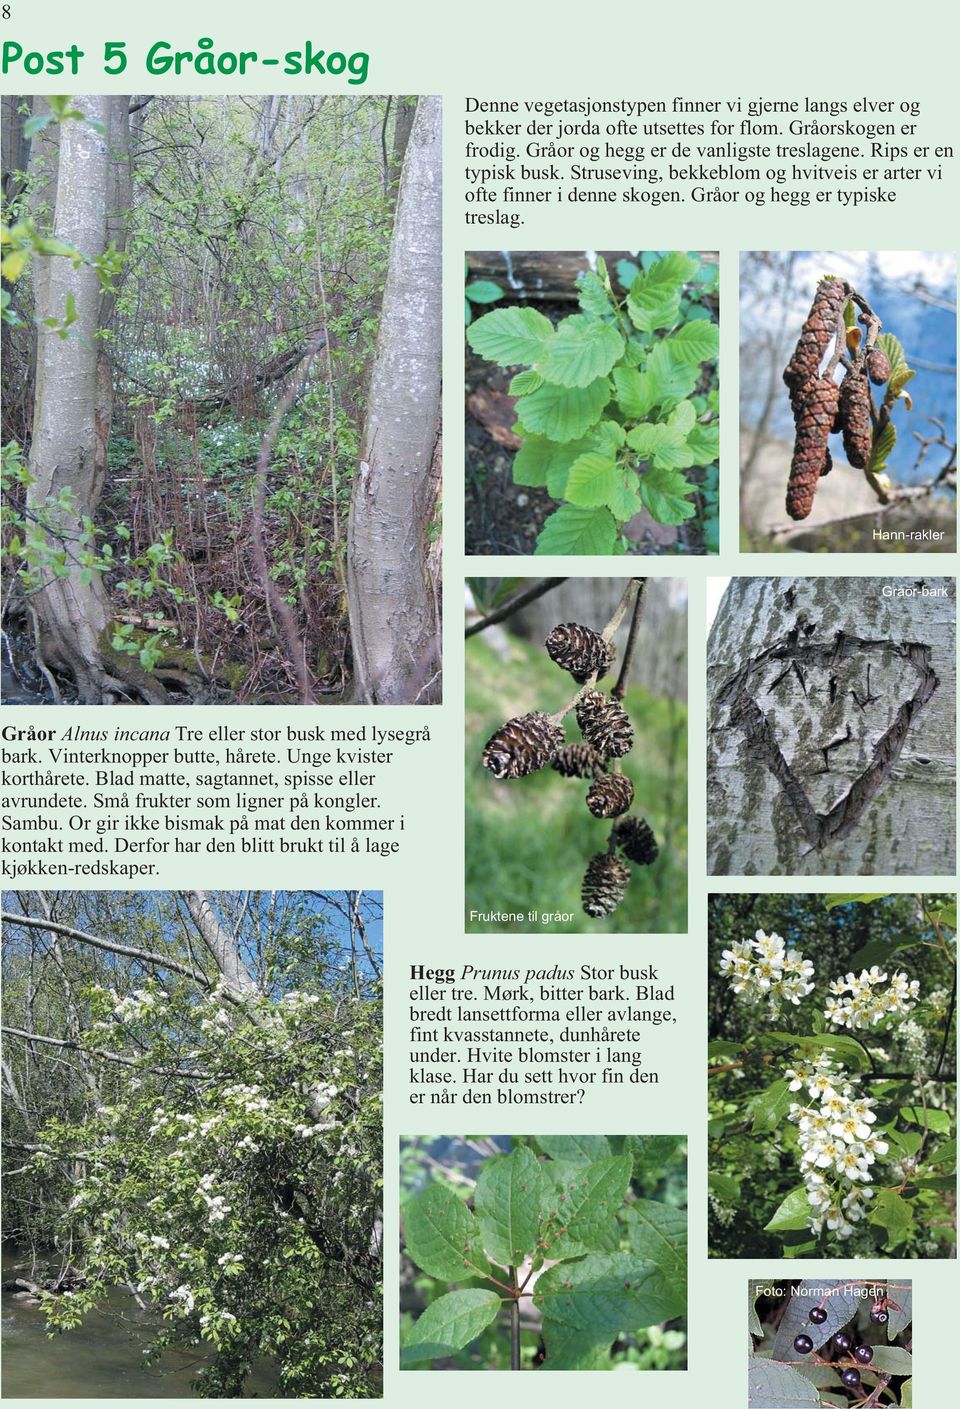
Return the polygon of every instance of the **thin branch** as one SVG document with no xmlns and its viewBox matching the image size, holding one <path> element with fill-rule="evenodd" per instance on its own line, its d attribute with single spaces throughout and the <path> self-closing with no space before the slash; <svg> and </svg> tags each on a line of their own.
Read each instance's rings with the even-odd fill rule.
<svg viewBox="0 0 960 1409">
<path fill-rule="evenodd" d="M 465 629 L 465 638 L 472 636 L 506 619 L 518 610 L 565 582 L 567 578 L 548 578 L 538 582 L 535 586 L 524 589 L 510 599 L 500 608 Z"/>
<path fill-rule="evenodd" d="M 645 597 L 646 579 L 639 580 L 638 590 L 633 606 L 633 611 L 629 633 L 617 681 L 611 693 L 614 699 L 622 701 L 625 695 L 645 605 Z"/>
<path fill-rule="evenodd" d="M 206 1073 L 193 1069 L 163 1069 L 143 1066 L 138 1060 L 121 1056 L 103 1049 L 86 1047 L 78 1041 L 67 1039 L 58 1039 L 7 1026 L 1 1026 L 0 1032 L 26 1040 L 82 1052 L 85 1055 L 139 1069 L 164 1077 L 180 1077 L 198 1080 L 208 1079 Z"/>
<path fill-rule="evenodd" d="M 212 987 L 212 981 L 203 973 L 191 967 L 159 954 L 133 946 L 117 944 L 49 919 L 41 919 L 9 912 L 1 912 L 0 919 L 5 923 L 54 933 L 108 952 L 135 959 L 156 968 L 162 968 L 189 978 L 206 988 Z"/>
</svg>

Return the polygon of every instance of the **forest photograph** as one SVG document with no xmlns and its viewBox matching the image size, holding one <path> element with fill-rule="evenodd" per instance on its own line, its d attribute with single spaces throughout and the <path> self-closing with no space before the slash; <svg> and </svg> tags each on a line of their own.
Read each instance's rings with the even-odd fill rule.
<svg viewBox="0 0 960 1409">
<path fill-rule="evenodd" d="M 956 548 L 956 378 L 957 322 L 955 254 L 935 251 L 744 251 L 740 265 L 740 490 L 742 551 L 866 552 L 871 553 L 954 552 Z"/>
<path fill-rule="evenodd" d="M 687 918 L 687 581 L 679 578 L 470 578 L 466 582 L 465 928 L 472 933 L 652 934 L 685 932 Z"/>
<path fill-rule="evenodd" d="M 3 97 L 2 108 L 2 456 L 3 692 L 6 703 L 428 704 L 440 702 L 441 498 L 441 99 L 353 95 Z"/>
<path fill-rule="evenodd" d="M 3 894 L 3 1393 L 14 1398 L 199 1397 L 378 1398 L 382 1389 L 382 903 L 379 892 L 17 892 Z"/>
<path fill-rule="evenodd" d="M 714 894 L 708 901 L 708 1170 L 710 1255 L 718 1258 L 833 1257 L 955 1258 L 956 1254 L 956 896 L 952 894 Z"/>
</svg>

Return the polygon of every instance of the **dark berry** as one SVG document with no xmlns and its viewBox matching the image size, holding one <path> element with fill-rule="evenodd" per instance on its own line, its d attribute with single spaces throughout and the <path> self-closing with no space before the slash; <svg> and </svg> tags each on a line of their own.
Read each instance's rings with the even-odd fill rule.
<svg viewBox="0 0 960 1409">
<path fill-rule="evenodd" d="M 869 1314 L 869 1318 L 872 1323 L 878 1325 L 883 1325 L 887 1324 L 889 1317 L 888 1313 L 884 1308 L 873 1307 Z"/>
<path fill-rule="evenodd" d="M 795 1349 L 799 1354 L 804 1355 L 809 1354 L 813 1349 L 813 1341 L 808 1335 L 801 1333 L 796 1336 L 793 1343 Z"/>
<path fill-rule="evenodd" d="M 809 1320 L 814 1324 L 820 1325 L 827 1320 L 827 1311 L 825 1307 L 819 1306 L 814 1306 L 809 1313 Z"/>
<path fill-rule="evenodd" d="M 873 1348 L 868 1345 L 859 1345 L 853 1349 L 852 1354 L 856 1360 L 865 1365 L 870 1363 L 873 1358 Z"/>
<path fill-rule="evenodd" d="M 837 1351 L 842 1352 L 849 1350 L 852 1343 L 851 1336 L 842 1331 L 835 1334 L 834 1339 L 834 1346 Z"/>
<path fill-rule="evenodd" d="M 850 1367 L 842 1371 L 841 1378 L 843 1384 L 849 1388 L 856 1388 L 860 1383 L 860 1372 L 856 1368 Z"/>
</svg>

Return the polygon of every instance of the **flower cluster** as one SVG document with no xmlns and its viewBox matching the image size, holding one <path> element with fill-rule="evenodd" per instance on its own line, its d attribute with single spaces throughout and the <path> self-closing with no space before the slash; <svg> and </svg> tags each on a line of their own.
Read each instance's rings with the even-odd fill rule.
<svg viewBox="0 0 960 1409">
<path fill-rule="evenodd" d="M 787 949 L 783 938 L 775 934 L 767 935 L 759 929 L 753 940 L 734 941 L 731 947 L 723 951 L 719 970 L 730 977 L 731 990 L 746 1002 L 755 1004 L 766 1000 L 772 1012 L 777 1014 L 783 1001 L 796 1005 L 813 990 L 814 965 L 796 949 Z"/>
<path fill-rule="evenodd" d="M 833 997 L 827 1000 L 824 1015 L 830 1024 L 852 1030 L 874 1027 L 888 1018 L 907 1014 L 915 1005 L 919 992 L 919 981 L 909 980 L 903 972 L 895 973 L 885 990 L 879 986 L 888 982 L 888 975 L 875 965 L 869 970 L 862 970 L 858 978 L 852 973 L 830 983 L 829 988 Z"/>
<path fill-rule="evenodd" d="M 791 1091 L 804 1091 L 807 1100 L 791 1104 L 788 1117 L 797 1125 L 801 1172 L 811 1210 L 810 1227 L 818 1236 L 825 1227 L 841 1238 L 851 1237 L 873 1194 L 871 1165 L 888 1151 L 888 1144 L 870 1129 L 876 1121 L 873 1099 L 861 1095 L 840 1064 L 824 1053 L 807 1062 L 796 1062 L 785 1073 Z"/>
</svg>

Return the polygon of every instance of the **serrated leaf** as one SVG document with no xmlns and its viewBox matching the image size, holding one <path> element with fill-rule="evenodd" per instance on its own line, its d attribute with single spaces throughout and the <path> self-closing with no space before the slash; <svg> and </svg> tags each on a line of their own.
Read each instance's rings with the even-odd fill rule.
<svg viewBox="0 0 960 1409">
<path fill-rule="evenodd" d="M 543 1333 L 547 1351 L 545 1367 L 556 1370 L 584 1368 L 584 1359 L 596 1366 L 598 1349 L 606 1350 L 620 1330 L 634 1331 L 684 1313 L 685 1299 L 660 1268 L 627 1251 L 608 1254 L 591 1254 L 579 1261 L 555 1266 L 537 1280 L 533 1301 L 543 1314 Z"/>
<path fill-rule="evenodd" d="M 667 419 L 667 424 L 685 438 L 693 428 L 696 420 L 696 411 L 691 401 L 685 400 L 678 403 L 670 413 Z"/>
<path fill-rule="evenodd" d="M 678 317 L 683 285 L 696 271 L 696 264 L 684 252 L 670 252 L 659 259 L 636 278 L 630 286 L 628 298 L 628 312 L 633 323 L 640 331 L 651 332 L 657 329 L 673 327 Z"/>
<path fill-rule="evenodd" d="M 877 474 L 884 470 L 897 439 L 897 434 L 892 422 L 888 422 L 874 441 L 869 462 L 867 468 L 868 473 Z"/>
<path fill-rule="evenodd" d="M 496 301 L 504 296 L 504 290 L 498 285 L 492 281 L 486 280 L 475 280 L 465 286 L 465 294 L 472 302 L 480 304 L 488 304 Z"/>
<path fill-rule="evenodd" d="M 591 452 L 579 457 L 571 467 L 567 480 L 565 496 L 571 503 L 587 507 L 608 505 L 610 498 L 623 483 L 624 473 L 615 461 L 597 452 Z"/>
<path fill-rule="evenodd" d="M 819 1404 L 820 1398 L 817 1387 L 790 1366 L 758 1357 L 751 1357 L 748 1362 L 748 1376 L 749 1392 L 748 1409 L 801 1409 Z"/>
<path fill-rule="evenodd" d="M 824 1052 L 833 1056 L 847 1065 L 860 1070 L 870 1066 L 869 1055 L 857 1039 L 847 1035 L 826 1033 L 810 1035 L 797 1035 L 785 1033 L 771 1032 L 763 1035 L 763 1043 L 793 1048 L 804 1055 L 816 1055 Z"/>
<path fill-rule="evenodd" d="M 892 1374 L 900 1376 L 912 1376 L 912 1354 L 901 1347 L 890 1345 L 876 1345 L 874 1349 L 874 1354 L 870 1365 L 870 1369 L 886 1374 Z"/>
<path fill-rule="evenodd" d="M 511 1154 L 492 1157 L 484 1162 L 477 1180 L 475 1206 L 484 1249 L 488 1256 L 502 1267 L 518 1266 L 536 1246 L 540 1214 L 541 1180 L 540 1165 L 532 1151 L 527 1146 L 521 1146 Z"/>
<path fill-rule="evenodd" d="M 587 271 L 580 275 L 578 282 L 578 302 L 585 314 L 598 318 L 605 318 L 614 315 L 614 310 L 602 280 L 593 271 Z"/>
<path fill-rule="evenodd" d="M 401 1364 L 407 1364 L 454 1354 L 475 1339 L 484 1329 L 495 1321 L 501 1309 L 500 1297 L 493 1291 L 481 1289 L 466 1289 L 445 1294 L 430 1304 L 402 1339 L 401 1350 Z"/>
<path fill-rule="evenodd" d="M 528 431 L 542 434 L 559 443 L 564 443 L 581 437 L 598 419 L 610 399 L 611 391 L 609 380 L 604 375 L 584 387 L 565 387 L 547 383 L 531 394 L 520 398 L 516 404 L 516 413 Z"/>
<path fill-rule="evenodd" d="M 906 1241 L 913 1229 L 914 1216 L 912 1208 L 902 1196 L 894 1190 L 887 1189 L 881 1191 L 873 1202 L 869 1220 L 872 1225 L 883 1227 L 887 1234 L 885 1249 L 891 1252 Z"/>
<path fill-rule="evenodd" d="M 700 376 L 699 365 L 675 358 L 671 350 L 672 339 L 661 339 L 651 350 L 647 358 L 645 370 L 649 383 L 649 390 L 655 405 L 670 399 L 680 400 L 688 396 L 694 391 Z"/>
<path fill-rule="evenodd" d="M 626 437 L 624 429 L 618 422 L 607 419 L 601 419 L 589 432 L 587 438 L 590 442 L 591 448 L 611 456 L 615 456 L 618 450 L 624 446 Z"/>
<path fill-rule="evenodd" d="M 538 369 L 546 381 L 563 387 L 578 388 L 588 387 L 599 378 L 605 378 L 624 351 L 624 340 L 615 328 L 582 315 L 570 315 L 560 324 L 553 339 L 548 343 L 538 362 Z"/>
<path fill-rule="evenodd" d="M 553 326 L 545 316 L 533 308 L 513 307 L 491 311 L 472 323 L 466 334 L 469 345 L 478 355 L 505 367 L 522 363 L 534 363 L 542 356 L 545 346 L 554 336 Z"/>
<path fill-rule="evenodd" d="M 616 367 L 613 371 L 613 377 L 616 401 L 623 415 L 630 420 L 641 420 L 647 417 L 655 404 L 649 379 L 646 375 L 631 367 Z"/>
<path fill-rule="evenodd" d="M 697 424 L 693 426 L 686 439 L 687 448 L 693 457 L 693 465 L 708 465 L 714 463 L 719 457 L 719 422 L 715 420 L 705 425 Z"/>
<path fill-rule="evenodd" d="M 627 1227 L 631 1248 L 637 1255 L 661 1267 L 672 1283 L 685 1290 L 687 1283 L 687 1216 L 684 1211 L 648 1199 L 636 1199 L 627 1209 Z"/>
<path fill-rule="evenodd" d="M 512 470 L 515 484 L 532 487 L 546 486 L 548 470 L 553 462 L 558 447 L 545 437 L 530 436 L 523 443 L 514 458 Z"/>
<path fill-rule="evenodd" d="M 801 1186 L 792 1190 L 783 1200 L 772 1217 L 765 1226 L 765 1231 L 778 1232 L 806 1230 L 810 1224 L 811 1210 L 805 1187 Z"/>
<path fill-rule="evenodd" d="M 569 1136 L 536 1136 L 537 1144 L 551 1159 L 588 1163 L 611 1156 L 611 1148 L 605 1135 L 571 1135 Z"/>
<path fill-rule="evenodd" d="M 568 1236 L 589 1246 L 610 1225 L 616 1211 L 623 1202 L 632 1172 L 632 1157 L 628 1153 L 619 1156 L 601 1159 L 578 1168 L 573 1178 L 558 1189 L 557 1219 L 566 1229 Z"/>
<path fill-rule="evenodd" d="M 719 329 L 716 324 L 698 321 L 687 324 L 670 335 L 665 341 L 671 359 L 676 363 L 687 366 L 698 366 L 704 362 L 716 359 L 719 351 Z"/>
<path fill-rule="evenodd" d="M 626 437 L 627 443 L 642 459 L 650 462 L 659 469 L 680 469 L 688 467 L 693 463 L 692 456 L 687 448 L 683 432 L 668 423 L 646 423 L 634 428 Z"/>
<path fill-rule="evenodd" d="M 639 490 L 640 498 L 655 520 L 662 524 L 679 524 L 695 515 L 696 510 L 694 505 L 688 502 L 685 496 L 695 492 L 695 488 L 683 476 L 674 470 L 651 467 L 639 478 Z"/>
<path fill-rule="evenodd" d="M 643 504 L 637 492 L 638 481 L 634 473 L 621 467 L 618 472 L 620 478 L 606 501 L 607 506 L 616 519 L 622 524 L 627 522 L 643 509 Z"/>
<path fill-rule="evenodd" d="M 479 1222 L 465 1204 L 443 1184 L 434 1183 L 410 1200 L 404 1211 L 404 1230 L 408 1254 L 417 1265 L 430 1275 L 449 1281 L 461 1281 L 475 1275 L 487 1275 L 488 1267 L 483 1253 Z"/>
<path fill-rule="evenodd" d="M 538 389 L 543 383 L 544 379 L 538 371 L 530 369 L 515 374 L 508 387 L 508 394 L 514 397 L 519 397 L 530 393 Z"/>
<path fill-rule="evenodd" d="M 638 1136 L 632 1135 L 625 1138 L 625 1149 L 633 1155 L 635 1172 L 639 1175 L 650 1176 L 661 1172 L 672 1160 L 683 1141 L 684 1136 Z"/>
<path fill-rule="evenodd" d="M 786 1081 L 773 1082 L 769 1087 L 753 1096 L 747 1106 L 746 1111 L 752 1118 L 752 1133 L 762 1133 L 774 1130 L 780 1125 L 789 1108 L 796 1100 Z"/>
<path fill-rule="evenodd" d="M 536 555 L 609 555 L 613 550 L 617 535 L 617 523 L 608 509 L 587 509 L 565 503 L 547 519 L 537 538 Z"/>
</svg>

